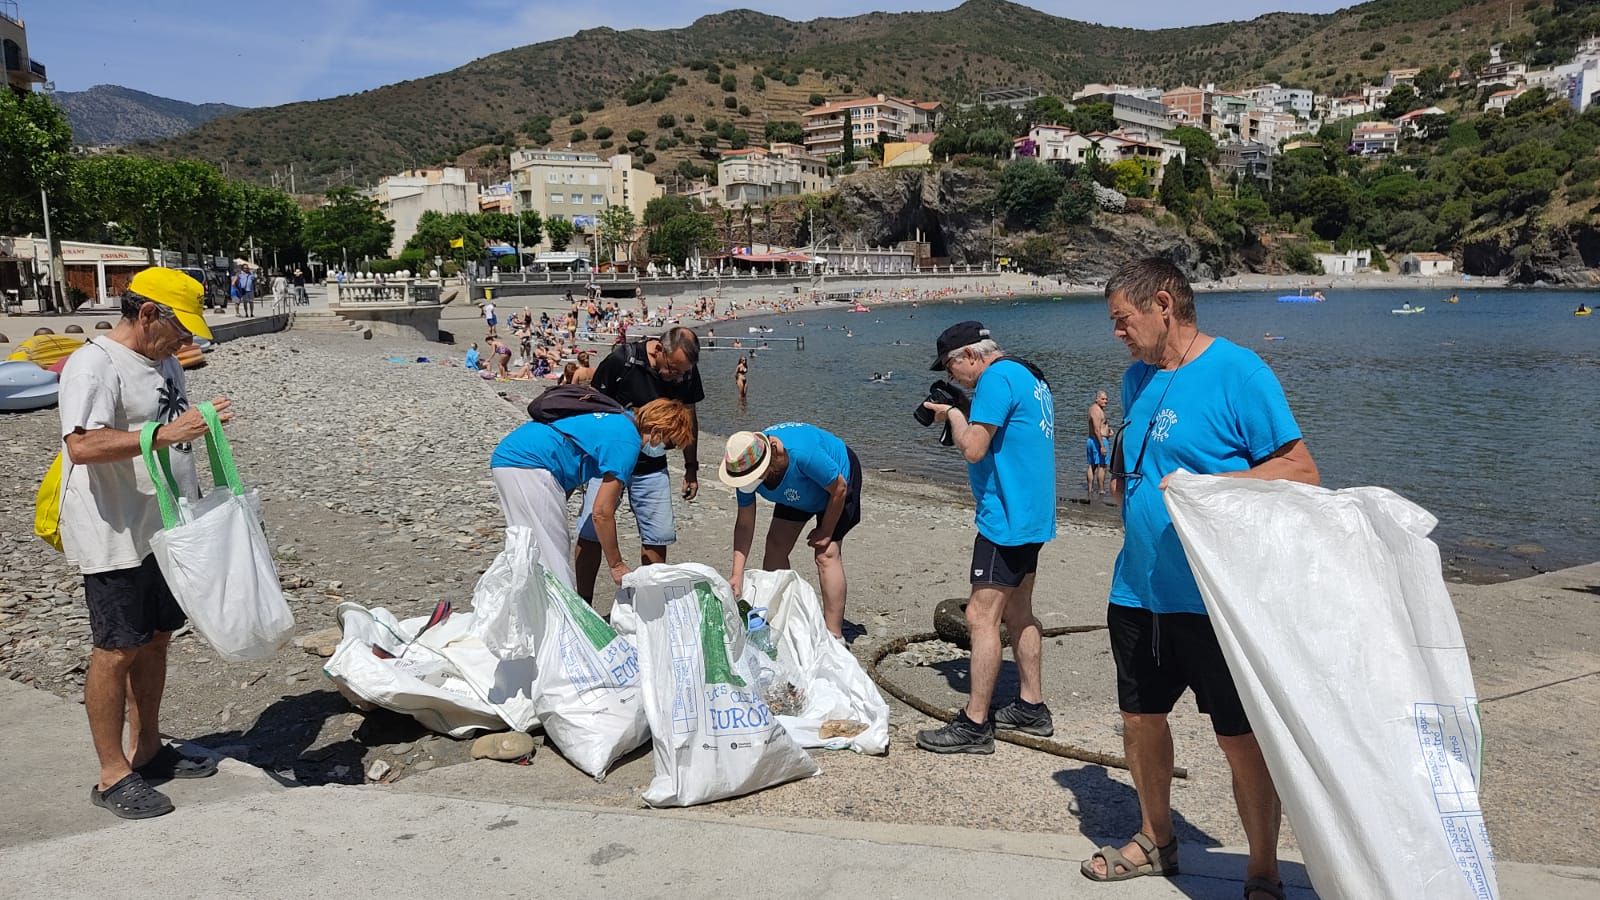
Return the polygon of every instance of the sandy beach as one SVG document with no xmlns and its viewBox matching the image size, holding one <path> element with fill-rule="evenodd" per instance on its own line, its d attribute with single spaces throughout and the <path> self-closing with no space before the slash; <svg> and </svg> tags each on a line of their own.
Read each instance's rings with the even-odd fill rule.
<svg viewBox="0 0 1600 900">
<path fill-rule="evenodd" d="M 293 331 L 221 345 L 190 379 L 193 397 L 229 394 L 239 415 L 229 432 L 244 474 L 264 495 L 271 538 L 302 635 L 327 631 L 340 601 L 389 607 L 402 616 L 420 614 L 441 598 L 468 607 L 473 583 L 499 549 L 502 524 L 486 466 L 492 446 L 522 419 L 532 383 L 485 382 L 460 368 L 412 359 L 459 356 L 438 345 Z M 1600 652 L 1595 633 L 1600 563 L 1505 584 L 1451 586 L 1474 663 L 1487 735 L 1484 802 L 1498 855 L 1506 859 L 1588 864 L 1585 848 L 1600 837 L 1600 811 L 1591 800 L 1589 763 L 1600 756 L 1600 740 L 1589 725 L 1600 712 Z M 321 675 L 317 638 L 261 664 L 224 664 L 193 634 L 175 641 L 165 729 L 251 763 L 289 784 L 358 783 L 371 760 L 393 764 L 402 792 L 410 775 L 431 770 L 429 784 L 466 797 L 521 796 L 582 805 L 632 808 L 652 771 L 648 752 L 633 755 L 602 784 L 586 778 L 546 746 L 527 769 L 467 762 L 466 743 L 426 733 L 405 716 L 354 711 Z M 823 753 L 824 776 L 705 809 L 710 818 L 778 816 L 962 826 L 1021 832 L 1082 833 L 1100 841 L 1123 838 L 1137 827 L 1137 809 L 1126 773 L 1003 744 L 992 757 L 945 758 L 918 752 L 910 741 L 926 717 L 893 702 L 892 747 L 886 759 Z M 967 592 L 960 561 L 971 546 L 971 500 L 964 492 L 870 471 L 862 524 L 846 543 L 852 649 L 863 660 L 896 636 L 929 631 L 935 604 Z M 54 447 L 57 413 L 47 410 L 0 419 L 15 464 L 0 471 L 0 670 L 8 677 L 73 699 L 80 695 L 88 635 L 80 578 L 31 533 L 32 495 Z M 1056 714 L 1058 738 L 1101 752 L 1120 753 L 1111 663 L 1102 632 L 1048 640 L 1045 653 L 1046 698 Z M 1119 531 L 1069 507 L 1058 538 L 1042 554 L 1037 609 L 1046 626 L 1101 623 Z M 1186 699 L 1173 718 L 1178 763 L 1191 772 L 1174 790 L 1181 838 L 1206 845 L 1241 843 L 1225 765 L 1204 720 Z M 680 540 L 671 558 L 729 568 L 734 502 L 704 463 L 700 499 L 677 503 Z M 936 643 L 885 660 L 883 671 L 894 683 L 944 708 L 962 703 L 967 663 L 961 651 Z M 630 515 L 621 515 L 625 554 L 637 546 Z M 702 460 L 714 460 L 720 441 L 705 435 Z M 816 574 L 802 552 L 794 560 L 808 581 Z M 471 306 L 447 314 L 465 330 Z M 1008 663 L 1000 696 L 1015 683 Z"/>
</svg>

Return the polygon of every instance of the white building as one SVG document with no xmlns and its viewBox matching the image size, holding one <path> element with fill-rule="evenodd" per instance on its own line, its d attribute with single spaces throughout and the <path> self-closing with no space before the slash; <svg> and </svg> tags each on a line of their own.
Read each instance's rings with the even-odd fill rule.
<svg viewBox="0 0 1600 900">
<path fill-rule="evenodd" d="M 663 193 L 653 174 L 633 167 L 632 155 L 620 153 L 605 160 L 593 153 L 564 150 L 519 149 L 510 156 L 515 211 L 536 210 L 543 219 L 564 218 L 585 232 L 593 231 L 600 215 L 608 206 L 624 206 L 632 211 L 636 221 L 642 220 L 645 205 Z"/>
<path fill-rule="evenodd" d="M 721 204 L 735 208 L 761 204 L 780 197 L 817 193 L 827 189 L 831 184 L 825 159 L 808 154 L 798 144 L 776 143 L 765 149 L 759 148 L 724 152 L 717 168 Z"/>
<path fill-rule="evenodd" d="M 1494 93 L 1486 100 L 1483 106 L 1483 111 L 1503 111 L 1510 102 L 1530 90 L 1526 86 L 1502 90 Z"/>
<path fill-rule="evenodd" d="M 381 179 L 373 194 L 386 218 L 394 223 L 394 235 L 390 251 L 391 256 L 397 255 L 411 237 L 416 233 L 418 220 L 424 212 L 477 214 L 480 210 L 478 184 L 468 180 L 465 170 L 452 167 L 445 168 L 409 170 Z"/>
<path fill-rule="evenodd" d="M 1314 254 L 1322 266 L 1325 275 L 1349 275 L 1365 271 L 1371 265 L 1371 251 L 1366 249 L 1337 253 L 1320 253 Z"/>
<path fill-rule="evenodd" d="M 1401 274 L 1426 277 L 1452 274 L 1454 270 L 1454 263 L 1452 258 L 1443 254 L 1432 252 L 1419 252 L 1405 255 L 1400 262 Z"/>
<path fill-rule="evenodd" d="M 1274 83 L 1269 83 L 1252 88 L 1244 92 L 1245 96 L 1252 100 L 1258 109 L 1289 112 L 1303 119 L 1310 119 L 1313 113 L 1315 98 L 1313 91 L 1306 89 L 1286 88 Z"/>
<path fill-rule="evenodd" d="M 1121 131 L 1109 133 L 1098 132 L 1082 134 L 1062 126 L 1034 125 L 1028 135 L 1013 142 L 1013 158 L 1033 158 L 1043 161 L 1080 165 L 1095 157 L 1108 164 L 1125 159 L 1145 159 L 1153 164 L 1155 178 L 1159 178 L 1168 163 L 1175 160 L 1181 165 L 1185 159 L 1185 148 L 1180 142 Z"/>
<path fill-rule="evenodd" d="M 1357 94 L 1334 98 L 1329 101 L 1327 118 L 1331 121 L 1363 115 L 1372 111 L 1374 107 L 1363 95 Z"/>
</svg>

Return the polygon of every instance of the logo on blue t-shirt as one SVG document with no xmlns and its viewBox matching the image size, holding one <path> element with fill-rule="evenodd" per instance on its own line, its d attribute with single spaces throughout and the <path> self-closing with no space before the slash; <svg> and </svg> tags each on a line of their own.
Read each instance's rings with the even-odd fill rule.
<svg viewBox="0 0 1600 900">
<path fill-rule="evenodd" d="M 1175 411 L 1169 408 L 1163 408 L 1156 417 L 1151 427 L 1151 440 L 1166 441 L 1171 434 L 1172 428 L 1178 423 L 1178 417 Z"/>
<path fill-rule="evenodd" d="M 1053 396 L 1048 385 L 1039 380 L 1034 388 L 1033 395 L 1040 405 L 1041 415 L 1039 426 L 1042 434 L 1048 439 L 1053 440 L 1055 427 L 1054 422 Z"/>
</svg>

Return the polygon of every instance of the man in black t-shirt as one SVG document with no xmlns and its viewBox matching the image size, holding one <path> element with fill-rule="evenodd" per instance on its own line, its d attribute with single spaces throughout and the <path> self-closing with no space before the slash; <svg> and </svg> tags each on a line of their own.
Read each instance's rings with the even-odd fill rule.
<svg viewBox="0 0 1600 900">
<path fill-rule="evenodd" d="M 631 410 L 659 398 L 678 400 L 691 407 L 706 397 L 698 368 L 699 345 L 697 335 L 687 327 L 674 327 L 660 337 L 619 344 L 595 367 L 592 385 Z M 665 447 L 645 444 L 627 486 L 629 506 L 635 516 L 641 540 L 641 565 L 665 563 L 667 547 L 676 541 Z M 602 555 L 592 517 L 592 497 L 599 482 L 594 480 L 585 491 L 574 561 L 578 594 L 591 602 Z M 693 501 L 698 492 L 697 444 L 683 445 L 685 476 L 682 498 Z"/>
</svg>

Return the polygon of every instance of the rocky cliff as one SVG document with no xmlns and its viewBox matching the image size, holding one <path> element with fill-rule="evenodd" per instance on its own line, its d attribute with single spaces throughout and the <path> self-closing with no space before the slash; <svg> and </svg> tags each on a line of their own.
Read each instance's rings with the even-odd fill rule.
<svg viewBox="0 0 1600 900">
<path fill-rule="evenodd" d="M 1485 236 L 1470 238 L 1462 244 L 1462 271 L 1472 275 L 1505 275 L 1514 284 L 1578 285 L 1589 286 L 1596 284 L 1596 268 L 1600 266 L 1600 226 L 1580 223 L 1558 226 L 1535 222 Z"/>
<path fill-rule="evenodd" d="M 1139 214 L 1097 213 L 1091 224 L 1039 232 L 1006 231 L 1003 214 L 996 215 L 997 173 L 980 167 L 941 166 L 874 170 L 847 178 L 816 210 L 817 243 L 822 246 L 843 243 L 882 246 L 919 239 L 929 243 L 932 255 L 956 264 L 988 262 L 992 257 L 1014 257 L 1033 270 L 1062 274 L 1077 280 L 1103 279 L 1125 260 L 1157 254 L 1172 260 L 1199 280 L 1227 274 L 1216 261 L 1205 258 L 1201 247 L 1184 232 Z M 804 219 L 796 216 L 794 237 L 803 238 Z"/>
</svg>

